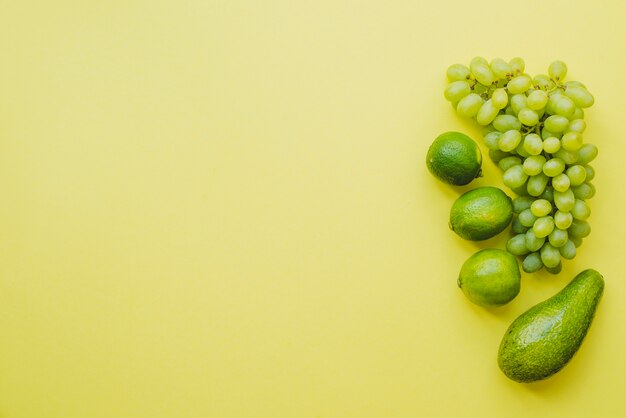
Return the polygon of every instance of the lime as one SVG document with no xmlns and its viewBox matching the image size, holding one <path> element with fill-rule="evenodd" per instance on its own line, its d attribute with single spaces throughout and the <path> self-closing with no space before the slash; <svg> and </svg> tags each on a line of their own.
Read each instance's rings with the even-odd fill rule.
<svg viewBox="0 0 626 418">
<path fill-rule="evenodd" d="M 477 241 L 484 240 L 492 237 L 503 231 L 511 222 L 513 216 L 512 199 L 501 190 L 495 187 L 479 187 L 463 194 L 455 201 L 451 209 L 449 227 L 457 234 L 461 237 L 468 240 Z"/>
<path fill-rule="evenodd" d="M 500 306 L 509 302 L 517 296 L 520 290 L 520 271 L 517 261 L 514 256 L 504 250 L 496 249 L 483 249 L 471 256 L 462 266 L 457 283 L 467 298 L 475 304 L 487 307 Z"/>
<path fill-rule="evenodd" d="M 446 183 L 454 185 L 465 185 L 471 182 L 475 178 L 481 176 L 481 171 L 482 155 L 476 143 L 469 137 L 463 133 L 455 132 L 446 132 L 437 137 L 428 150 L 426 158 L 426 163 L 429 171 L 437 178 Z"/>
</svg>

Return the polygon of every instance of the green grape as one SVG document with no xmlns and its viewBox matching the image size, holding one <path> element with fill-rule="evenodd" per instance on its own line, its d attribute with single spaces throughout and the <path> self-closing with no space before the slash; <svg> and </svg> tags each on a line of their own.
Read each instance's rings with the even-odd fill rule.
<svg viewBox="0 0 626 418">
<path fill-rule="evenodd" d="M 560 229 L 555 227 L 548 237 L 549 241 L 551 245 L 558 248 L 559 247 L 563 246 L 568 240 L 568 234 L 567 230 Z"/>
<path fill-rule="evenodd" d="M 543 117 L 545 114 L 545 108 L 540 108 L 542 109 L 535 110 L 535 111 L 537 114 L 539 118 L 539 119 L 543 118 Z"/>
<path fill-rule="evenodd" d="M 512 192 L 518 196 L 528 196 L 528 194 L 526 188 L 526 183 L 525 183 L 521 185 L 522 186 L 511 188 Z"/>
<path fill-rule="evenodd" d="M 517 214 L 518 214 L 525 210 L 530 208 L 535 199 L 531 197 L 523 196 L 525 197 L 519 197 L 515 198 L 512 200 L 513 212 Z"/>
<path fill-rule="evenodd" d="M 499 115 L 493 120 L 493 125 L 497 130 L 501 132 L 505 132 L 509 130 L 521 130 L 521 123 L 515 116 L 509 115 L 503 114 L 505 115 Z"/>
<path fill-rule="evenodd" d="M 537 199 L 530 205 L 531 212 L 534 216 L 539 217 L 537 218 L 546 216 L 550 214 L 552 210 L 552 205 L 548 200 L 542 199 Z"/>
<path fill-rule="evenodd" d="M 523 94 L 514 94 L 510 99 L 510 104 L 512 108 L 516 115 L 522 110 L 522 109 L 527 108 L 527 97 Z"/>
<path fill-rule="evenodd" d="M 529 108 L 525 108 L 520 110 L 518 114 L 518 118 L 524 125 L 529 126 L 533 126 L 537 124 L 539 120 L 539 117 L 537 113 L 533 110 Z"/>
<path fill-rule="evenodd" d="M 490 99 L 483 103 L 478 112 L 476 116 L 477 122 L 481 125 L 487 125 L 491 123 L 495 118 L 498 114 L 499 110 L 493 104 L 492 100 Z"/>
<path fill-rule="evenodd" d="M 578 107 L 577 106 L 574 112 L 570 118 L 571 120 L 582 119 L 584 118 L 584 112 L 582 108 Z"/>
<path fill-rule="evenodd" d="M 511 106 L 510 105 L 505 108 L 505 114 L 507 115 L 516 116 L 516 114 Z"/>
<path fill-rule="evenodd" d="M 509 61 L 509 63 L 514 74 L 519 74 L 524 72 L 525 67 L 525 63 L 523 59 L 519 57 L 515 57 Z"/>
<path fill-rule="evenodd" d="M 533 79 L 533 83 L 536 88 L 546 91 L 551 90 L 555 85 L 553 81 L 549 78 L 549 76 L 542 74 L 538 74 L 540 75 L 536 75 Z"/>
<path fill-rule="evenodd" d="M 562 138 L 561 137 L 562 148 L 568 151 L 574 152 L 580 149 L 582 145 L 582 134 L 575 132 L 569 132 L 564 134 Z"/>
<path fill-rule="evenodd" d="M 512 74 L 512 69 L 510 64 L 500 58 L 494 58 L 491 62 L 490 67 L 494 75 L 499 79 L 505 79 L 508 75 Z"/>
<path fill-rule="evenodd" d="M 586 176 L 585 180 L 588 181 L 592 181 L 595 176 L 595 170 L 592 166 L 588 165 L 585 165 L 584 168 L 586 172 Z"/>
<path fill-rule="evenodd" d="M 557 60 L 550 64 L 548 69 L 548 73 L 554 81 L 560 81 L 564 79 L 567 72 L 567 66 L 563 61 Z"/>
<path fill-rule="evenodd" d="M 544 108 L 546 105 L 548 100 L 548 96 L 546 92 L 542 90 L 535 90 L 528 94 L 527 99 L 527 105 L 530 109 L 537 110 Z"/>
<path fill-rule="evenodd" d="M 570 122 L 569 123 L 566 129 L 566 132 L 577 132 L 581 134 L 585 131 L 586 127 L 586 122 L 582 119 L 575 119 Z"/>
<path fill-rule="evenodd" d="M 529 177 L 527 185 L 527 190 L 530 196 L 540 196 L 544 191 L 546 187 L 549 180 L 549 176 L 548 178 L 543 172 L 537 175 Z"/>
<path fill-rule="evenodd" d="M 562 257 L 569 260 L 575 258 L 576 254 L 576 247 L 574 243 L 570 240 L 568 239 L 566 243 L 563 246 L 559 247 L 559 251 Z"/>
<path fill-rule="evenodd" d="M 567 127 L 570 121 L 566 117 L 558 115 L 552 115 L 547 118 L 544 122 L 545 128 L 552 132 L 556 132 L 555 133 L 564 131 Z"/>
<path fill-rule="evenodd" d="M 588 143 L 583 145 L 577 152 L 578 158 L 578 164 L 585 165 L 594 160 L 597 156 L 598 150 L 596 146 Z"/>
<path fill-rule="evenodd" d="M 529 134 L 524 137 L 523 145 L 526 152 L 531 156 L 537 156 L 541 154 L 543 150 L 543 142 L 540 136 L 536 134 Z"/>
<path fill-rule="evenodd" d="M 561 93 L 564 92 L 560 89 L 557 89 L 549 93 L 548 103 L 546 105 L 546 110 L 549 114 L 553 115 L 557 112 L 555 110 L 557 102 L 563 97 L 566 97 Z"/>
<path fill-rule="evenodd" d="M 540 253 L 536 252 L 528 254 L 525 258 L 522 263 L 522 267 L 525 273 L 533 273 L 539 271 L 543 267 L 543 263 L 541 259 Z"/>
<path fill-rule="evenodd" d="M 583 241 L 583 239 L 582 238 L 570 236 L 569 239 L 575 246 L 577 248 L 581 246 Z"/>
<path fill-rule="evenodd" d="M 522 165 L 518 164 L 511 167 L 506 170 L 503 174 L 503 180 L 504 184 L 511 188 L 516 188 L 521 186 L 525 184 L 528 179 L 528 175 L 524 173 Z"/>
<path fill-rule="evenodd" d="M 531 85 L 532 85 L 532 81 L 528 75 L 522 74 L 511 79 L 507 85 L 508 91 L 512 94 L 516 94 L 523 93 L 530 89 Z"/>
<path fill-rule="evenodd" d="M 528 232 L 528 227 L 523 226 L 517 217 L 513 219 L 512 224 L 512 231 L 517 234 L 524 233 Z"/>
<path fill-rule="evenodd" d="M 555 190 L 554 195 L 554 202 L 559 211 L 566 212 L 570 212 L 574 206 L 575 202 L 575 196 L 572 189 L 568 189 L 564 192 L 559 192 Z"/>
<path fill-rule="evenodd" d="M 521 140 L 521 133 L 516 130 L 508 130 L 502 134 L 499 140 L 499 146 L 500 150 L 507 152 L 511 152 L 520 144 Z"/>
<path fill-rule="evenodd" d="M 555 191 L 562 192 L 564 192 L 569 189 L 570 185 L 570 180 L 568 176 L 564 173 L 562 173 L 552 179 L 552 185 Z"/>
<path fill-rule="evenodd" d="M 546 240 L 546 237 L 537 237 L 532 229 L 528 229 L 525 235 L 525 244 L 526 248 L 530 251 L 538 251 L 542 247 Z"/>
<path fill-rule="evenodd" d="M 546 271 L 551 274 L 555 275 L 559 274 L 562 270 L 562 264 L 559 260 L 559 263 L 554 267 L 547 267 L 546 265 Z"/>
<path fill-rule="evenodd" d="M 496 79 L 488 65 L 485 63 L 476 63 L 475 64 L 473 60 L 470 66 L 470 70 L 472 74 L 481 85 L 487 86 L 491 85 Z"/>
<path fill-rule="evenodd" d="M 552 187 L 548 186 L 546 186 L 546 187 L 542 193 L 538 197 L 545 200 L 548 200 L 549 202 L 553 202 L 554 198 L 553 196 L 554 190 Z"/>
<path fill-rule="evenodd" d="M 466 81 L 455 81 L 449 84 L 448 84 L 444 91 L 444 95 L 447 100 L 453 102 L 457 102 L 467 95 L 471 93 L 471 89 L 470 84 Z"/>
<path fill-rule="evenodd" d="M 570 118 L 573 114 L 575 110 L 576 106 L 570 98 L 566 96 L 562 96 L 556 103 L 554 107 L 554 110 L 556 114 Z"/>
<path fill-rule="evenodd" d="M 492 150 L 490 149 L 488 153 L 489 157 L 493 162 L 497 164 L 504 158 L 509 156 L 509 153 L 498 150 Z"/>
<path fill-rule="evenodd" d="M 487 93 L 489 87 L 479 83 L 475 83 L 473 87 L 474 88 L 474 92 L 481 95 Z"/>
<path fill-rule="evenodd" d="M 593 198 L 596 192 L 595 188 L 591 182 L 587 182 L 578 186 L 572 187 L 571 190 L 573 191 L 575 198 L 583 200 L 587 200 Z"/>
<path fill-rule="evenodd" d="M 589 223 L 583 220 L 577 220 L 575 219 L 572 223 L 568 230 L 570 236 L 580 238 L 585 238 L 590 234 L 591 230 Z"/>
<path fill-rule="evenodd" d="M 565 163 L 562 159 L 558 158 L 552 158 L 545 163 L 543 167 L 543 173 L 550 177 L 554 177 L 558 175 L 564 171 L 565 167 Z"/>
<path fill-rule="evenodd" d="M 545 139 L 544 138 L 543 145 L 543 150 L 548 153 L 553 154 L 560 150 L 561 144 L 560 140 L 557 138 L 552 136 Z"/>
<path fill-rule="evenodd" d="M 563 83 L 563 84 L 565 88 L 576 87 L 581 87 L 586 89 L 586 86 L 582 83 L 579 81 L 572 80 L 568 81 Z"/>
<path fill-rule="evenodd" d="M 556 152 L 553 156 L 560 159 L 565 162 L 565 164 L 571 165 L 577 162 L 579 157 L 577 152 L 568 151 L 561 148 L 560 150 Z"/>
<path fill-rule="evenodd" d="M 498 162 L 498 166 L 501 170 L 505 171 L 514 166 L 521 165 L 521 160 L 519 157 L 515 156 L 508 156 L 503 158 Z"/>
<path fill-rule="evenodd" d="M 474 56 L 470 62 L 470 68 L 471 68 L 476 65 L 489 65 L 488 61 L 483 57 L 481 56 Z"/>
<path fill-rule="evenodd" d="M 544 238 L 548 236 L 552 232 L 554 228 L 554 221 L 552 216 L 545 216 L 537 219 L 534 223 L 532 229 L 535 235 L 539 238 Z"/>
<path fill-rule="evenodd" d="M 499 109 L 502 109 L 506 107 L 508 103 L 508 95 L 505 89 L 503 88 L 497 88 L 492 94 L 491 98 L 495 107 Z"/>
<path fill-rule="evenodd" d="M 532 176 L 536 175 L 542 172 L 543 165 L 546 161 L 545 157 L 541 155 L 534 155 L 525 159 L 523 163 L 523 167 L 524 171 L 527 175 Z"/>
<path fill-rule="evenodd" d="M 526 158 L 530 156 L 524 147 L 523 141 L 520 141 L 520 142 L 516 148 L 513 152 L 524 158 Z"/>
<path fill-rule="evenodd" d="M 570 213 L 571 213 L 574 219 L 579 220 L 585 220 L 591 215 L 591 211 L 588 205 L 582 200 L 576 198 L 575 204 Z"/>
<path fill-rule="evenodd" d="M 519 213 L 518 218 L 521 224 L 526 227 L 532 227 L 537 219 L 531 212 L 530 209 L 526 209 Z"/>
<path fill-rule="evenodd" d="M 568 212 L 563 212 L 559 210 L 557 210 L 554 216 L 555 226 L 560 229 L 564 230 L 569 228 L 572 224 L 573 218 L 572 214 Z"/>
<path fill-rule="evenodd" d="M 554 138 L 560 139 L 561 135 L 560 133 L 553 132 L 544 127 L 544 128 L 541 129 L 541 136 L 544 140 L 551 137 L 556 137 Z"/>
<path fill-rule="evenodd" d="M 586 108 L 591 107 L 594 103 L 594 97 L 585 88 L 573 86 L 566 88 L 565 93 L 575 104 L 577 106 L 581 108 Z"/>
<path fill-rule="evenodd" d="M 509 239 L 506 244 L 506 250 L 510 253 L 514 255 L 519 256 L 527 254 L 530 251 L 526 248 L 525 239 L 525 234 L 518 234 Z"/>
<path fill-rule="evenodd" d="M 581 165 L 574 165 L 567 168 L 566 173 L 570 180 L 571 186 L 578 186 L 584 183 L 587 177 L 587 172 L 585 168 Z"/>
<path fill-rule="evenodd" d="M 475 116 L 477 114 L 483 103 L 481 96 L 475 93 L 470 93 L 459 101 L 456 108 L 458 114 L 462 116 L 470 118 Z"/>
<path fill-rule="evenodd" d="M 553 246 L 548 242 L 542 246 L 540 252 L 542 261 L 545 266 L 551 268 L 557 267 L 560 262 L 560 253 L 557 248 Z"/>
<path fill-rule="evenodd" d="M 453 64 L 446 70 L 447 79 L 451 82 L 457 81 L 464 80 L 468 79 L 470 75 L 470 71 L 468 67 L 464 65 L 460 64 Z"/>
<path fill-rule="evenodd" d="M 493 131 L 488 133 L 483 137 L 483 140 L 486 146 L 491 150 L 495 150 L 499 149 L 498 145 L 499 137 L 501 136 L 501 132 Z"/>
</svg>

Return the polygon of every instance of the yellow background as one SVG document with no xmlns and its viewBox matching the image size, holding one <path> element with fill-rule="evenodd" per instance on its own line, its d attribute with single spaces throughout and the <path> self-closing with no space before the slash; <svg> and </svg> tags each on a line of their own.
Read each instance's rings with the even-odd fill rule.
<svg viewBox="0 0 626 418">
<path fill-rule="evenodd" d="M 0 16 L 0 418 L 205 418 L 626 417 L 626 391 L 625 146 L 624 1 L 447 2 L 391 1 L 79 1 L 3 1 Z M 444 130 L 462 130 L 479 140 L 479 129 L 456 116 L 442 95 L 447 65 L 468 61 L 475 55 L 526 58 L 528 72 L 541 73 L 557 57 L 569 63 L 570 78 L 583 81 L 596 96 L 596 105 L 587 112 L 587 139 L 601 148 L 596 166 L 598 195 L 591 201 L 593 234 L 559 276 L 524 275 L 521 295 L 505 308 L 489 311 L 470 304 L 455 285 L 461 263 L 478 248 L 502 245 L 507 235 L 479 244 L 462 241 L 447 228 L 448 209 L 461 190 L 440 184 L 425 170 L 424 155 L 432 139 Z M 554 378 L 530 386 L 507 381 L 497 367 L 496 354 L 503 331 L 518 314 L 562 288 L 577 272 L 591 266 L 606 275 L 606 293 L 586 342 L 571 364 Z M 483 178 L 471 184 L 502 186 L 500 172 L 486 159 Z"/>
</svg>

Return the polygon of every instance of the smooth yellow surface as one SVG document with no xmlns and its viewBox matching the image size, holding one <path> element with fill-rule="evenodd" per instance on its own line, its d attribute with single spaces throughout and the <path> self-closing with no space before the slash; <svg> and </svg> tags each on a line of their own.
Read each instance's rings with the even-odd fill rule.
<svg viewBox="0 0 626 418">
<path fill-rule="evenodd" d="M 60 0 L 3 2 L 0 21 L 0 418 L 161 418 L 626 417 L 626 317 L 625 72 L 626 7 L 623 1 L 437 2 L 118 0 L 105 2 Z M 425 169 L 424 156 L 431 141 L 442 131 L 461 130 L 479 139 L 477 126 L 456 116 L 442 95 L 445 67 L 475 55 L 525 58 L 530 73 L 544 72 L 554 58 L 568 62 L 571 78 L 583 81 L 596 96 L 596 105 L 588 111 L 585 139 L 601 147 L 596 163 L 598 195 L 591 201 L 593 234 L 559 276 L 524 275 L 521 295 L 504 309 L 486 310 L 470 304 L 455 285 L 462 262 L 478 248 L 503 245 L 504 236 L 479 244 L 462 241 L 447 229 L 448 208 L 461 190 L 438 183 Z M 496 366 L 496 353 L 503 331 L 518 314 L 562 288 L 575 273 L 591 266 L 606 275 L 606 292 L 588 338 L 570 365 L 549 381 L 521 386 L 506 379 Z M 484 165 L 485 176 L 471 185 L 502 185 L 500 173 L 488 159 Z"/>
</svg>

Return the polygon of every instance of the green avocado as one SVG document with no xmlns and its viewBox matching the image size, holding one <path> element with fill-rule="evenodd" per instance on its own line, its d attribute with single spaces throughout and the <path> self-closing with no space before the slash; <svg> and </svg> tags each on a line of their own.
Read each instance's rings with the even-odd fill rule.
<svg viewBox="0 0 626 418">
<path fill-rule="evenodd" d="M 604 288 L 604 279 L 596 270 L 589 269 L 580 273 L 562 290 L 554 296 L 536 305 L 518 317 L 510 326 L 503 337 L 498 354 L 498 365 L 506 376 L 517 382 L 527 383 L 547 378 L 562 369 L 578 350 L 590 326 Z"/>
</svg>

